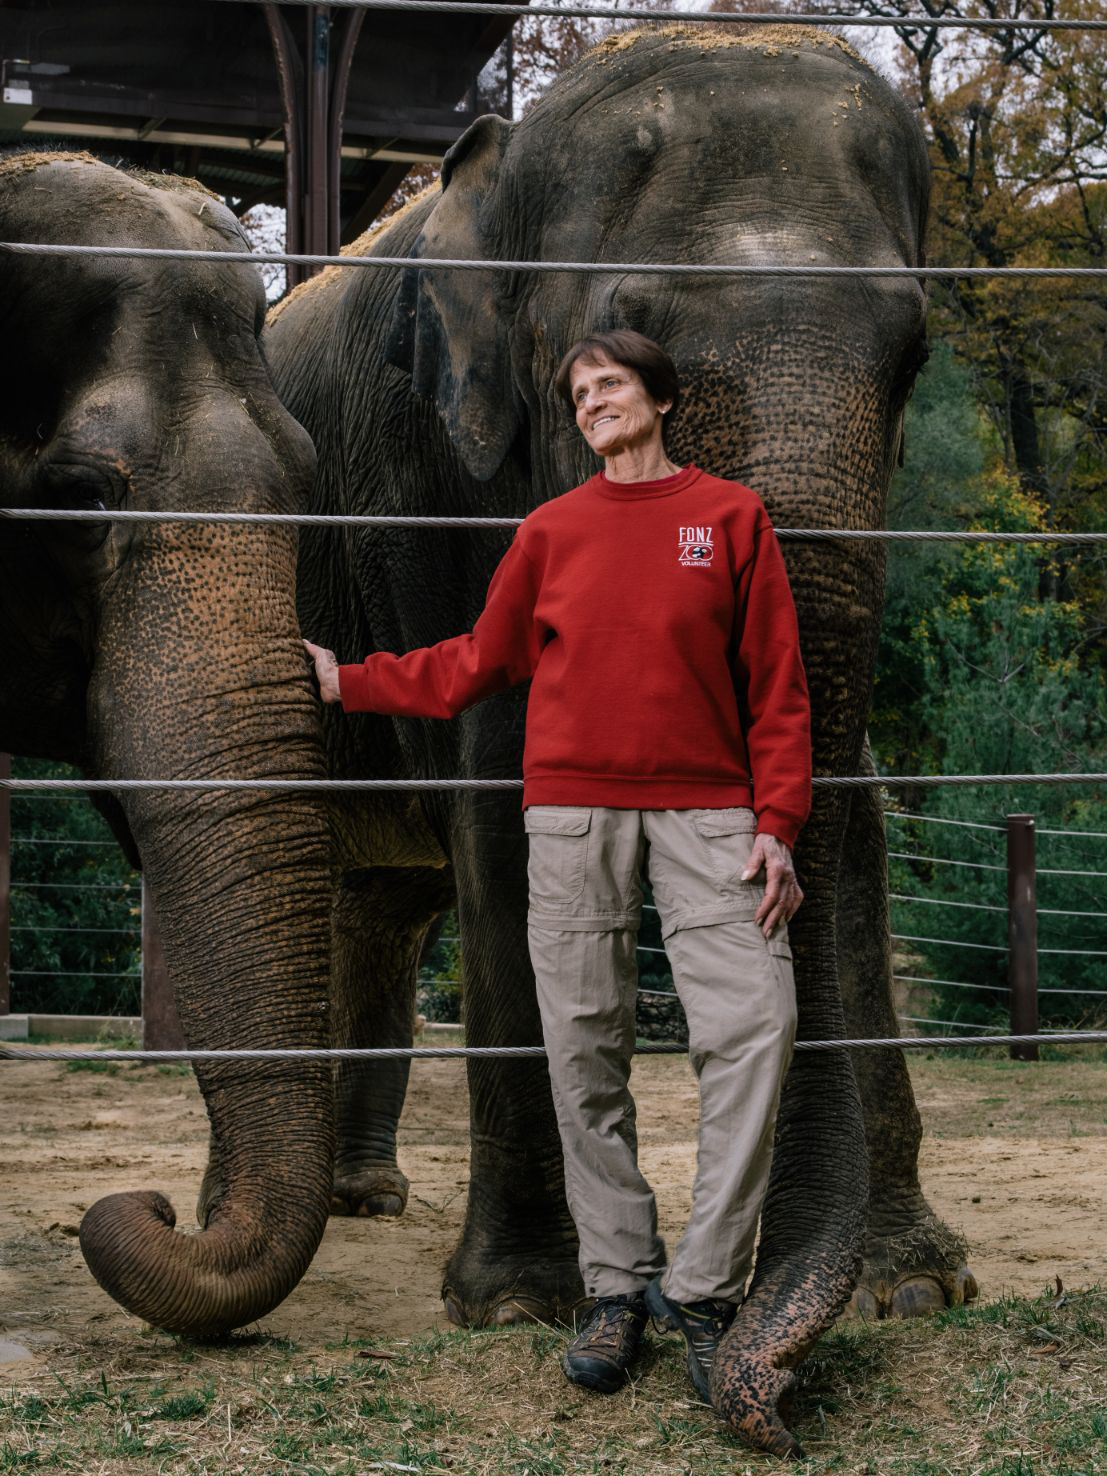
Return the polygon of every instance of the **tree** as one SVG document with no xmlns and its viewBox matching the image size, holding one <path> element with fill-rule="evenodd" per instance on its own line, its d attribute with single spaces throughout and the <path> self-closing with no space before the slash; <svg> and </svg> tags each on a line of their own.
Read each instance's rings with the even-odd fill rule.
<svg viewBox="0 0 1107 1476">
<path fill-rule="evenodd" d="M 961 545 L 919 609 L 903 646 L 921 685 L 913 720 L 926 735 L 924 768 L 936 773 L 1079 772 L 1107 767 L 1107 684 L 1101 671 L 1082 662 L 1086 617 L 1076 603 L 1038 597 L 1039 561 L 1027 545 Z M 925 814 L 954 824 L 889 821 L 891 865 L 892 894 L 927 900 L 894 902 L 895 932 L 950 942 L 912 944 L 931 978 L 954 981 L 934 988 L 938 1018 L 978 1023 L 1006 1017 L 1005 839 L 1000 829 L 972 829 L 963 822 L 1001 827 L 1004 813 L 1032 813 L 1044 829 L 1107 832 L 1107 802 L 1086 787 L 1011 786 L 1000 790 L 952 787 L 927 792 Z M 1042 1019 L 1053 1024 L 1082 1024 L 1102 1012 L 1107 996 L 1102 954 L 1107 956 L 1107 923 L 1099 877 L 1062 874 L 1068 871 L 1107 871 L 1107 841 L 1043 836 L 1040 943 L 1042 950 L 1073 949 L 1075 953 L 1041 953 L 1043 997 Z M 1011 532 L 1043 528 L 1045 512 L 998 463 L 985 470 L 978 484 L 982 507 L 976 525 Z"/>
<path fill-rule="evenodd" d="M 12 796 L 12 1008 L 17 1012 L 112 1015 L 140 1014 L 140 879 L 127 862 L 104 821 L 84 796 L 46 792 Z M 13 767 L 16 778 L 74 778 L 79 776 L 64 765 L 16 758 Z"/>
<path fill-rule="evenodd" d="M 933 191 L 928 257 L 935 263 L 972 266 L 1102 266 L 1107 264 L 1107 49 L 1080 32 L 1026 32 L 1015 21 L 1028 10 L 1020 0 L 853 0 L 853 13 L 896 17 L 911 13 L 1011 20 L 1011 25 L 985 32 L 936 30 L 906 23 L 897 27 L 899 81 L 920 110 L 931 144 Z M 931 335 L 948 342 L 974 376 L 976 395 L 997 430 L 1006 464 L 1042 508 L 1047 528 L 1095 529 L 1107 519 L 1107 297 L 1098 281 L 957 280 L 932 288 Z M 1071 568 L 1061 559 L 1042 566 L 1042 593 L 1065 599 L 1075 595 L 1095 609 L 1095 624 L 1107 629 L 1107 568 L 1103 559 L 1088 555 Z M 1074 0 L 1064 8 L 1069 18 L 1102 16 L 1101 0 Z M 1047 18 L 1054 13 L 1054 0 L 1041 0 L 1034 13 Z"/>
</svg>

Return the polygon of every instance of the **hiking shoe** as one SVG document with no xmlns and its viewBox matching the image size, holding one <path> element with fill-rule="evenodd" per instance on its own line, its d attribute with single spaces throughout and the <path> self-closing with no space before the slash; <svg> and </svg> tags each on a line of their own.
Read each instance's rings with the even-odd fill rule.
<svg viewBox="0 0 1107 1476">
<path fill-rule="evenodd" d="M 648 1315 L 642 1293 L 597 1299 L 563 1357 L 562 1366 L 565 1375 L 571 1382 L 599 1393 L 613 1393 L 627 1381 L 629 1367 L 638 1351 Z"/>
<path fill-rule="evenodd" d="M 691 1381 L 697 1393 L 704 1402 L 710 1404 L 709 1380 L 718 1344 L 733 1322 L 737 1309 L 735 1304 L 719 1299 L 707 1299 L 681 1304 L 665 1296 L 661 1290 L 661 1279 L 657 1276 L 646 1288 L 644 1298 L 648 1311 L 660 1329 L 681 1331 L 688 1346 L 687 1368 Z"/>
</svg>

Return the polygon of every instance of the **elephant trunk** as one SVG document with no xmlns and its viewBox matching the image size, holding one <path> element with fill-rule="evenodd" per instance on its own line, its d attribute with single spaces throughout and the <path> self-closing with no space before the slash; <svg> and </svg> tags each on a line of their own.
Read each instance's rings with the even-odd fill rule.
<svg viewBox="0 0 1107 1476">
<path fill-rule="evenodd" d="M 860 1268 L 867 1206 L 867 1163 L 863 1122 L 850 1053 L 834 1051 L 796 1054 L 786 1080 L 777 1127 L 773 1169 L 763 1209 L 756 1270 L 744 1304 L 719 1349 L 712 1376 L 712 1402 L 737 1435 L 751 1445 L 780 1456 L 802 1457 L 802 1449 L 785 1424 L 794 1383 L 793 1371 L 846 1304 Z M 799 979 L 836 980 L 833 914 L 817 896 L 809 913 L 807 902 L 789 926 Z M 799 1039 L 835 1039 L 844 1035 L 844 1021 L 836 988 L 806 984 L 798 990 Z M 837 797 L 825 805 L 818 803 L 803 854 L 806 867 L 829 865 L 829 859 L 818 855 L 840 828 Z"/>
<path fill-rule="evenodd" d="M 845 1305 L 860 1269 L 868 1191 L 864 1125 L 852 1060 L 845 1050 L 796 1054 L 782 1094 L 770 1184 L 763 1208 L 756 1270 L 745 1301 L 718 1352 L 712 1379 L 712 1400 L 733 1430 L 748 1443 L 777 1455 L 798 1457 L 801 1447 L 784 1424 L 796 1367 Z M 856 774 L 863 746 L 883 597 L 883 558 L 880 549 L 787 544 L 785 554 L 799 617 L 812 704 L 814 766 L 816 775 Z M 877 384 L 862 415 L 847 405 L 834 414 L 832 392 L 827 394 L 825 430 L 813 429 L 795 464 L 751 454 L 759 466 L 755 483 L 771 510 L 787 507 L 787 521 L 818 526 L 880 526 L 890 465 L 888 408 Z M 816 791 L 816 802 L 796 850 L 797 872 L 807 897 L 789 928 L 795 960 L 799 1039 L 836 1039 L 844 1035 L 836 946 L 837 880 L 848 811 L 842 791 Z"/>
<path fill-rule="evenodd" d="M 289 535 L 168 525 L 132 548 L 105 609 L 90 702 L 98 768 L 108 777 L 323 778 L 316 705 L 310 691 L 294 613 L 294 541 Z M 155 903 L 186 1041 L 191 1048 L 316 1047 L 328 1045 L 329 878 L 326 820 L 320 801 L 307 793 L 152 791 L 123 795 Z M 155 1191 L 112 1195 L 91 1206 L 81 1226 L 81 1248 L 98 1282 L 131 1312 L 168 1331 L 215 1335 L 264 1316 L 291 1291 L 309 1264 L 326 1225 L 333 1161 L 333 1102 L 328 1063 L 198 1062 L 197 1074 L 209 1110 L 221 1184 L 200 1234 L 177 1235 L 171 1204 Z"/>
</svg>

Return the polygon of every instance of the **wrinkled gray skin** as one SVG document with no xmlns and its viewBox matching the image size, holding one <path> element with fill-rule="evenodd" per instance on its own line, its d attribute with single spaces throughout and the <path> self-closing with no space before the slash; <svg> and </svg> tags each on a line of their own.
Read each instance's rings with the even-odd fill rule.
<svg viewBox="0 0 1107 1476">
<path fill-rule="evenodd" d="M 903 408 L 925 351 L 925 295 L 917 279 L 681 279 L 336 269 L 303 289 L 275 313 L 265 340 L 279 391 L 318 447 L 317 509 L 334 512 L 519 515 L 586 478 L 595 464 L 553 392 L 553 373 L 567 346 L 590 329 L 629 325 L 664 343 L 676 362 L 686 396 L 670 430 L 669 454 L 756 487 L 779 525 L 879 527 L 900 441 Z M 925 145 L 908 105 L 838 41 L 789 28 L 746 39 L 679 26 L 601 48 L 564 76 L 519 125 L 480 119 L 448 155 L 439 191 L 413 205 L 370 244 L 376 254 L 517 259 L 921 264 L 928 186 Z M 799 1449 L 781 1419 L 796 1364 L 847 1301 L 865 1255 L 864 1306 L 901 1313 L 961 1299 L 971 1287 L 958 1244 L 926 1207 L 916 1177 L 919 1122 L 901 1057 L 860 1057 L 861 1094 L 849 1054 L 798 1054 L 786 1085 L 754 1283 L 716 1364 L 715 1400 L 736 1433 L 779 1455 Z M 374 899 L 371 936 L 352 895 L 335 962 L 336 977 L 369 974 L 381 1018 L 387 1002 L 406 999 L 421 933 L 442 901 L 434 876 L 455 885 L 465 960 L 466 1029 L 473 1045 L 540 1040 L 526 941 L 526 849 L 517 793 L 437 792 L 413 804 L 369 798 L 344 806 L 341 865 Z M 453 1319 L 479 1323 L 563 1311 L 580 1294 L 547 1080 L 538 1064 L 471 1062 L 472 1178 L 465 1229 L 446 1271 L 444 1297 Z M 509 535 L 494 531 L 313 532 L 302 540 L 299 601 L 304 633 L 350 662 L 374 648 L 402 652 L 471 629 Z M 883 826 L 875 795 L 821 790 L 796 854 L 806 901 L 791 925 L 802 1035 L 893 1034 Z M 816 773 L 852 774 L 862 763 L 883 592 L 884 552 L 876 546 L 786 544 L 813 701 Z M 337 774 L 512 778 L 520 771 L 526 692 L 492 697 L 450 723 L 324 714 L 328 766 Z M 347 1071 L 340 1090 L 338 1202 L 354 1213 L 389 1184 L 388 1147 L 405 1073 Z"/>
<path fill-rule="evenodd" d="M 0 522 L 0 749 L 77 764 L 91 777 L 322 776 L 318 707 L 305 672 L 294 603 L 295 537 L 288 530 Z M 274 395 L 257 339 L 266 305 L 256 273 L 250 266 L 2 257 L 0 400 L 0 499 L 4 506 L 281 511 L 303 507 L 315 462 L 309 440 Z M 301 795 L 168 794 L 136 793 L 103 807 L 152 888 L 187 1043 L 195 1047 L 327 1044 L 329 864 L 326 816 L 317 800 Z M 91 1206 L 81 1226 L 81 1248 L 100 1283 L 137 1316 L 168 1329 L 204 1335 L 251 1322 L 285 1298 L 307 1268 L 325 1226 L 333 1153 L 333 1093 L 324 1067 L 197 1066 L 222 1167 L 222 1190 L 198 1236 L 177 1235 L 170 1203 L 154 1191 L 113 1195 Z M 123 174 L 84 155 L 19 155 L 0 159 L 0 239 L 240 250 L 248 246 L 229 210 L 192 182 Z"/>
</svg>

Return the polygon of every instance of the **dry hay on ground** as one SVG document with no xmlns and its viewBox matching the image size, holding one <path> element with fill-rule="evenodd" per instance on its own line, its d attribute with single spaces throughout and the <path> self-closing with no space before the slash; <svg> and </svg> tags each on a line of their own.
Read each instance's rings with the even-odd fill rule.
<svg viewBox="0 0 1107 1476">
<path fill-rule="evenodd" d="M 144 1330 L 97 1289 L 82 1262 L 73 1233 L 85 1206 L 103 1192 L 145 1186 L 169 1190 L 186 1225 L 206 1148 L 206 1121 L 192 1078 L 178 1067 L 72 1071 L 54 1064 L 5 1067 L 0 1117 L 7 1174 L 0 1219 L 0 1339 L 32 1355 L 0 1366 L 7 1395 L 0 1409 L 0 1472 L 35 1469 L 110 1472 L 360 1473 L 377 1468 L 569 1476 L 578 1472 L 737 1473 L 771 1468 L 740 1453 L 688 1393 L 678 1347 L 655 1339 L 635 1387 L 611 1401 L 591 1398 L 566 1385 L 557 1367 L 565 1333 L 535 1328 L 469 1334 L 446 1331 L 437 1297 L 442 1263 L 461 1223 L 467 1160 L 464 1064 L 418 1062 L 402 1129 L 402 1157 L 413 1187 L 403 1221 L 333 1220 L 304 1283 L 259 1329 L 219 1346 L 192 1346 Z M 1077 1476 L 1107 1470 L 1107 1418 L 1102 1415 L 1107 1297 L 1066 1292 L 1066 1302 L 995 1303 L 925 1323 L 846 1326 L 825 1340 L 807 1367 L 795 1421 L 813 1457 L 806 1470 L 897 1476 Z M 912 1060 L 925 1125 L 923 1181 L 937 1208 L 968 1236 L 985 1295 L 1035 1295 L 1058 1274 L 1074 1290 L 1100 1279 L 1107 1180 L 1107 1084 L 1103 1064 L 1086 1058 L 1031 1066 L 993 1058 Z M 659 1193 L 664 1231 L 672 1237 L 686 1212 L 694 1142 L 694 1085 L 683 1059 L 645 1057 L 636 1069 L 644 1163 Z"/>
</svg>

